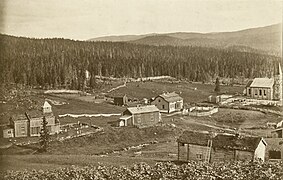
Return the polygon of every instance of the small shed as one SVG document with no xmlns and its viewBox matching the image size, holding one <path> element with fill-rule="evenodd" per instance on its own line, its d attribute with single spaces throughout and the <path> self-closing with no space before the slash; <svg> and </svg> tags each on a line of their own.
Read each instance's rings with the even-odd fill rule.
<svg viewBox="0 0 283 180">
<path fill-rule="evenodd" d="M 117 105 L 121 106 L 126 105 L 127 105 L 128 101 L 128 99 L 126 95 L 126 94 L 122 95 L 118 95 L 114 96 L 114 104 Z"/>
<path fill-rule="evenodd" d="M 152 105 L 148 105 L 144 106 L 140 106 L 127 108 L 122 114 L 123 115 L 119 118 L 117 126 L 118 125 L 119 127 L 126 126 L 132 126 L 141 128 L 142 127 L 152 126 L 156 124 L 161 121 L 161 116 L 159 110 L 156 106 Z"/>
<path fill-rule="evenodd" d="M 12 126 L 9 125 L 5 125 L 0 127 L 1 133 L 0 134 L 1 136 L 0 137 L 5 138 L 10 138 L 14 137 L 14 130 Z"/>
</svg>

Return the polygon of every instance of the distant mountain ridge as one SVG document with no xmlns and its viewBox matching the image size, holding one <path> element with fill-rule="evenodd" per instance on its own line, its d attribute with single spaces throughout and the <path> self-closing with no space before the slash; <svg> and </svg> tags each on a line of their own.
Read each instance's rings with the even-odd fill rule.
<svg viewBox="0 0 283 180">
<path fill-rule="evenodd" d="M 142 44 L 160 46 L 168 45 L 175 46 L 196 46 L 207 47 L 222 48 L 228 49 L 235 48 L 241 51 L 248 51 L 265 53 L 274 55 L 281 56 L 281 52 L 282 24 L 275 24 L 269 26 L 254 28 L 231 32 L 202 33 L 185 32 L 181 32 L 158 34 L 130 35 L 116 36 L 108 36 L 90 39 L 89 41 L 103 41 L 122 42 L 126 42 L 138 44 Z"/>
</svg>

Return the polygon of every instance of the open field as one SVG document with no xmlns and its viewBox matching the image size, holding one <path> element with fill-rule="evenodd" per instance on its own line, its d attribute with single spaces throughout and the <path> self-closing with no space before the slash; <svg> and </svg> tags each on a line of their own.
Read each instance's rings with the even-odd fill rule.
<svg viewBox="0 0 283 180">
<path fill-rule="evenodd" d="M 118 166 L 123 165 L 131 165 L 138 162 L 145 162 L 152 164 L 158 161 L 172 161 L 176 160 L 177 147 L 176 138 L 185 130 L 225 132 L 234 132 L 238 129 L 242 132 L 255 135 L 266 136 L 270 134 L 271 129 L 265 128 L 267 122 L 279 122 L 281 117 L 256 111 L 229 109 L 220 108 L 219 112 L 209 117 L 198 117 L 184 116 L 180 114 L 170 115 L 162 114 L 162 118 L 163 122 L 161 126 L 141 129 L 131 128 L 114 128 L 108 123 L 117 120 L 120 116 L 100 117 L 81 117 L 77 118 L 69 117 L 59 117 L 61 124 L 75 123 L 80 122 L 95 125 L 103 128 L 104 131 L 87 136 L 70 139 L 61 142 L 57 141 L 51 142 L 49 152 L 44 154 L 33 154 L 38 147 L 38 144 L 19 146 L 12 145 L 8 140 L 4 142 L 0 141 L 1 145 L 6 143 L 13 146 L 6 149 L 0 149 L 1 157 L 1 161 L 6 164 L 4 170 L 13 169 L 54 169 L 60 167 L 68 167 L 72 165 L 84 166 L 87 165 L 96 165 L 99 163 Z M 123 112 L 126 108 L 111 104 L 111 99 L 95 101 L 94 95 L 90 96 L 82 96 L 78 94 L 44 94 L 40 91 L 35 91 L 29 95 L 21 96 L 16 96 L 5 103 L 0 104 L 1 111 L 0 124 L 7 123 L 10 115 L 18 113 L 23 113 L 28 109 L 34 110 L 35 109 L 39 110 L 45 99 L 51 102 L 53 111 L 56 116 L 67 114 L 117 114 Z M 126 87 L 122 87 L 112 91 L 107 95 L 126 94 L 130 99 L 135 98 L 141 100 L 144 98 L 152 98 L 164 92 L 178 92 L 184 99 L 184 103 L 190 104 L 202 102 L 206 101 L 208 96 L 214 93 L 214 85 L 195 83 L 171 81 L 147 81 L 145 82 L 133 82 L 127 83 Z M 221 91 L 230 94 L 238 94 L 242 92 L 243 87 L 237 86 L 221 86 Z M 39 137 L 27 139 L 33 141 L 37 141 Z M 99 94 L 106 91 L 100 91 Z"/>
<path fill-rule="evenodd" d="M 216 85 L 210 84 L 192 83 L 180 81 L 146 81 L 144 82 L 135 82 L 127 83 L 126 87 L 119 88 L 119 89 L 112 92 L 111 94 L 119 93 L 122 94 L 127 94 L 130 98 L 133 97 L 140 99 L 145 98 L 152 98 L 164 92 L 170 92 L 174 91 L 180 94 L 184 99 L 184 103 L 194 103 L 206 101 L 209 95 L 215 94 L 214 89 Z M 228 94 L 234 94 L 243 92 L 244 86 L 220 86 L 221 92 Z"/>
</svg>

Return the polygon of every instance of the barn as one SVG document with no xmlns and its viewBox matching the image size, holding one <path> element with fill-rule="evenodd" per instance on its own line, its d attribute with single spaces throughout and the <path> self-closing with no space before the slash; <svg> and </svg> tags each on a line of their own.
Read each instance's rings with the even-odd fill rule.
<svg viewBox="0 0 283 180">
<path fill-rule="evenodd" d="M 206 132 L 200 132 L 186 131 L 177 139 L 178 145 L 178 161 L 187 161 L 191 160 L 196 161 L 215 162 L 220 161 L 243 160 L 248 160 L 261 159 L 264 161 L 265 157 L 265 153 L 266 143 L 262 138 L 258 137 L 242 137 L 237 135 L 223 134 L 214 134 Z"/>
<path fill-rule="evenodd" d="M 127 108 L 122 114 L 122 115 L 118 121 L 118 125 L 119 127 L 126 126 L 139 127 L 139 128 L 143 127 L 152 126 L 156 124 L 161 121 L 161 116 L 159 110 L 156 106 L 152 105 L 148 105 L 146 106 L 140 106 Z"/>
<path fill-rule="evenodd" d="M 123 95 L 117 95 L 113 97 L 114 99 L 114 104 L 120 106 L 127 105 L 128 101 L 128 99 L 126 95 L 125 94 Z"/>
<path fill-rule="evenodd" d="M 169 113 L 182 110 L 183 108 L 183 98 L 178 94 L 174 92 L 170 93 L 165 93 L 161 95 L 159 95 L 155 98 L 154 99 L 151 103 L 151 104 L 156 106 L 160 111 L 160 112 Z"/>
</svg>

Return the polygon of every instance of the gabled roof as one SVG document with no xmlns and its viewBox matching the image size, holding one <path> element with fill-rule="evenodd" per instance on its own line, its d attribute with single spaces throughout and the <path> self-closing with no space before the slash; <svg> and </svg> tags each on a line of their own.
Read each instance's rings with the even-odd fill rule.
<svg viewBox="0 0 283 180">
<path fill-rule="evenodd" d="M 178 93 L 173 92 L 171 93 L 166 93 L 158 96 L 164 99 L 165 101 L 170 102 L 175 102 L 181 100 L 182 100 L 184 99 L 177 94 Z"/>
<path fill-rule="evenodd" d="M 149 112 L 159 112 L 159 109 L 154 105 L 146 105 L 148 106 L 133 107 L 127 108 L 128 111 L 132 114 L 148 113 Z"/>
<path fill-rule="evenodd" d="M 255 150 L 262 139 L 263 138 L 257 137 L 250 137 L 246 136 L 242 137 L 240 136 L 230 135 L 218 134 L 213 140 L 212 146 L 214 147 L 212 148 L 227 149 L 234 150 L 253 151 Z"/>
<path fill-rule="evenodd" d="M 44 108 L 48 108 L 52 106 L 46 101 L 45 100 L 43 107 Z"/>
<path fill-rule="evenodd" d="M 278 128 L 283 127 L 283 120 L 281 120 L 278 124 L 277 122 L 276 128 Z"/>
<path fill-rule="evenodd" d="M 251 84 L 250 87 L 264 87 L 268 88 L 272 87 L 274 83 L 274 79 L 272 78 L 255 78 Z"/>
<path fill-rule="evenodd" d="M 212 138 L 211 137 L 209 133 L 196 132 L 192 131 L 184 131 L 182 135 L 177 139 L 177 142 L 189 144 L 199 145 L 206 146 L 208 145 L 208 140 Z"/>
</svg>

